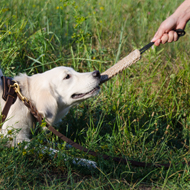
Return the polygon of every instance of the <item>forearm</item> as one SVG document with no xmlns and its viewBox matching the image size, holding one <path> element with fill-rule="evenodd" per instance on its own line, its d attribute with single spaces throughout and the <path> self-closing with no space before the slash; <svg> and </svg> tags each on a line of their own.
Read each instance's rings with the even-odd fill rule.
<svg viewBox="0 0 190 190">
<path fill-rule="evenodd" d="M 176 10 L 172 15 L 176 20 L 178 23 L 179 25 L 179 22 L 185 22 L 185 23 L 189 21 L 190 19 L 190 0 L 185 0 Z"/>
</svg>

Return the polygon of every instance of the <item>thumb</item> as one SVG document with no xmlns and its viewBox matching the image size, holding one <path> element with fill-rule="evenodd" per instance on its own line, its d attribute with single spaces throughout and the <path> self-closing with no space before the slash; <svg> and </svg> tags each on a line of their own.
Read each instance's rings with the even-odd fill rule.
<svg viewBox="0 0 190 190">
<path fill-rule="evenodd" d="M 164 29 L 160 27 L 156 33 L 151 41 L 151 42 L 155 42 L 156 40 L 161 39 L 161 38 L 165 32 L 165 30 Z"/>
</svg>

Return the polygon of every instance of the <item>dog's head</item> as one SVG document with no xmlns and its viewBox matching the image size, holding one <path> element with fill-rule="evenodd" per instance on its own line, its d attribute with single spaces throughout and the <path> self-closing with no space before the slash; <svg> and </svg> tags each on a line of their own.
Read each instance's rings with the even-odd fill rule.
<svg viewBox="0 0 190 190">
<path fill-rule="evenodd" d="M 68 111 L 71 106 L 75 104 L 91 97 L 97 95 L 100 90 L 99 83 L 100 85 L 100 75 L 99 71 L 89 72 L 85 73 L 81 73 L 77 72 L 71 68 L 61 66 L 63 67 L 57 67 L 41 74 L 37 74 L 30 77 L 23 75 L 15 78 L 15 80 L 20 82 L 21 88 L 26 97 L 28 97 L 36 107 L 39 112 L 44 115 L 44 116 L 50 123 L 54 123 L 63 117 Z"/>
<path fill-rule="evenodd" d="M 99 85 L 100 83 L 100 75 L 99 71 L 89 72 L 85 73 L 81 73 L 77 72 L 71 68 L 67 67 L 57 67 L 44 73 L 45 76 L 49 82 L 50 88 L 54 97 L 58 100 L 58 104 L 62 105 L 62 104 L 70 106 L 76 103 L 84 100 L 93 96 L 97 95 L 100 89 Z"/>
</svg>

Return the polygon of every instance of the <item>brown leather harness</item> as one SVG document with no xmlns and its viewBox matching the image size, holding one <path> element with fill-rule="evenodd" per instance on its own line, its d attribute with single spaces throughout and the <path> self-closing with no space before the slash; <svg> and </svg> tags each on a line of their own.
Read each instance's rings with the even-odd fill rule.
<svg viewBox="0 0 190 190">
<path fill-rule="evenodd" d="M 14 81 L 10 78 L 2 76 L 3 88 L 3 98 L 6 102 L 4 107 L 2 111 L 2 122 L 4 122 L 7 116 L 9 110 L 12 104 L 16 101 L 17 97 L 27 106 L 31 113 L 36 119 L 39 123 L 40 125 L 43 119 L 42 115 L 41 115 L 28 99 L 21 94 L 21 91 L 18 83 Z M 79 150 L 96 157 L 99 156 L 103 157 L 104 160 L 107 160 L 112 159 L 117 162 L 120 163 L 125 164 L 129 163 L 133 166 L 146 167 L 152 167 L 150 166 L 157 167 L 163 167 L 168 168 L 172 165 L 169 163 L 164 164 L 154 163 L 156 164 L 141 162 L 132 160 L 128 160 L 124 158 L 114 157 L 109 156 L 104 154 L 100 154 L 96 152 L 90 150 L 76 143 L 59 132 L 52 126 L 47 123 L 47 128 L 57 136 L 61 139 L 69 144 L 75 148 Z M 186 162 L 181 163 L 184 165 L 186 164 L 190 165 L 190 162 L 186 163 Z"/>
<path fill-rule="evenodd" d="M 7 116 L 9 110 L 12 104 L 14 104 L 15 100 L 16 102 L 17 96 L 17 95 L 14 89 L 10 87 L 10 86 L 14 84 L 14 82 L 11 78 L 3 76 L 0 78 L 2 79 L 3 87 L 3 93 L 2 97 L 6 102 L 2 111 L 2 122 L 4 122 Z"/>
</svg>

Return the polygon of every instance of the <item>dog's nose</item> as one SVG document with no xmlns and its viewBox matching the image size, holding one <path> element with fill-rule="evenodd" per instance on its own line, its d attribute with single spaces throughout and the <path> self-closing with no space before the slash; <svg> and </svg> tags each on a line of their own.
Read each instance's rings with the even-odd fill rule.
<svg viewBox="0 0 190 190">
<path fill-rule="evenodd" d="M 92 76 L 96 78 L 97 77 L 98 78 L 102 77 L 100 76 L 100 72 L 97 70 L 93 72 L 92 75 Z"/>
</svg>

